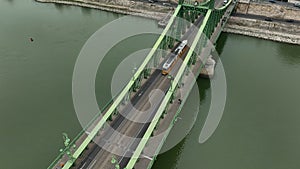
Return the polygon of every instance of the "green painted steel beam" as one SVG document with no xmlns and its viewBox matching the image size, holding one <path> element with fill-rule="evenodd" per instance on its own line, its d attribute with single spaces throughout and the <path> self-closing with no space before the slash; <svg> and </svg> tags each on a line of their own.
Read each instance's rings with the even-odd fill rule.
<svg viewBox="0 0 300 169">
<path fill-rule="evenodd" d="M 233 3 L 235 3 L 233 7 L 232 7 L 233 8 L 228 10 L 230 10 L 229 13 L 230 11 L 229 17 L 230 15 L 234 9 L 236 5 L 236 3 L 232 0 L 230 0 L 228 4 L 225 6 L 221 8 L 217 9 L 214 9 L 217 11 L 224 10 L 228 11 L 226 10 L 231 7 L 230 4 Z M 219 32 L 218 33 L 213 43 L 217 43 L 216 42 L 221 33 L 221 31 Z M 223 24 L 223 25 L 220 26 L 223 28 L 227 22 L 229 18 L 227 18 Z M 222 17 L 220 19 L 223 17 L 224 13 L 223 13 Z"/>
<path fill-rule="evenodd" d="M 167 26 L 166 27 L 147 56 L 144 61 L 134 75 L 134 78 L 131 80 L 129 82 L 114 102 L 109 109 L 88 136 L 73 154 L 73 158 L 77 159 L 91 141 L 96 135 L 97 133 L 109 118 L 126 95 L 129 90 L 130 90 L 137 79 L 145 68 L 148 63 L 151 59 L 156 50 L 158 49 L 160 44 L 166 35 L 168 31 L 173 23 L 174 20 L 181 8 L 181 5 L 178 5 L 174 13 L 170 19 Z M 74 162 L 73 160 L 69 160 L 64 166 L 63 169 L 68 169 L 72 166 Z"/>
<path fill-rule="evenodd" d="M 134 78 L 130 81 L 123 91 L 118 97 L 116 101 L 112 105 L 114 108 L 111 107 L 107 113 L 105 113 L 109 115 L 103 117 L 101 121 L 97 125 L 91 133 L 91 135 L 86 139 L 84 141 L 75 152 L 72 156 L 77 159 L 82 152 L 99 130 L 103 125 L 111 116 L 115 111 L 117 107 L 124 98 L 122 97 L 128 97 L 127 90 L 129 85 L 130 86 L 129 90 L 131 90 L 133 84 L 135 84 L 141 73 L 143 73 L 145 66 L 147 66 L 149 61 L 153 56 L 156 50 L 160 47 L 161 43 L 165 43 L 162 48 L 166 47 L 168 39 L 166 36 L 167 31 L 171 28 L 175 18 L 181 10 L 182 13 L 184 11 L 195 10 L 198 12 L 205 13 L 208 11 L 208 7 L 211 2 L 210 0 L 200 4 L 196 5 L 186 4 L 178 5 L 168 24 L 163 32 L 159 38 L 139 69 L 135 74 Z M 219 8 L 217 8 L 210 12 L 210 17 L 214 17 L 218 16 L 218 18 L 212 18 L 214 19 L 208 18 L 206 21 L 209 26 L 215 27 L 218 22 L 214 23 L 211 25 L 209 20 L 220 21 L 224 13 L 231 4 L 232 3 L 236 4 L 234 0 L 230 0 L 228 4 Z M 54 167 L 55 163 L 57 163 L 60 158 L 64 155 L 65 151 L 63 151 L 51 164 L 48 168 L 49 169 Z M 70 160 L 65 164 L 64 169 L 71 167 L 73 163 L 73 160 Z M 78 140 L 79 136 L 81 136 L 86 132 L 82 131 L 76 137 L 72 142 L 74 143 Z M 203 33 L 207 34 L 211 33 L 212 30 L 209 31 L 207 27 L 203 28 Z M 148 72 L 145 72 L 146 78 Z M 230 12 L 231 13 L 234 7 L 233 7 Z M 220 35 L 219 31 L 218 37 Z M 201 42 L 200 44 L 202 49 Z M 225 22 L 226 24 L 227 18 Z M 90 121 L 93 122 L 94 120 Z"/>
<path fill-rule="evenodd" d="M 194 8 L 196 9 L 194 10 L 199 10 L 204 9 L 206 10 L 210 9 L 206 6 L 198 6 L 187 4 L 183 4 L 183 7 L 185 7 L 185 9 L 190 10 Z"/>
<path fill-rule="evenodd" d="M 152 133 L 155 127 L 158 122 L 158 120 L 161 116 L 165 109 L 165 108 L 169 101 L 173 93 L 173 92 L 177 86 L 177 82 L 180 80 L 182 75 L 184 74 L 187 64 L 189 61 L 197 44 L 208 21 L 213 10 L 209 10 L 206 15 L 200 28 L 192 44 L 188 53 L 173 82 L 170 87 L 173 90 L 169 90 L 163 100 L 158 110 L 155 115 L 154 119 L 150 124 L 146 132 L 140 142 L 132 157 L 126 167 L 126 169 L 133 169 L 134 166 L 142 152 Z"/>
<path fill-rule="evenodd" d="M 157 155 L 162 147 L 174 124 L 175 123 L 171 123 L 167 130 L 168 131 L 166 131 L 161 143 L 159 145 L 155 153 Z M 186 101 L 189 94 L 187 94 L 183 100 L 183 101 L 180 106 L 176 113 L 174 118 L 176 118 L 181 111 L 181 110 L 183 106 Z M 200 38 L 199 42 L 196 47 L 197 49 L 196 53 L 200 53 L 202 49 L 203 44 L 204 46 L 203 40 L 201 41 L 202 38 Z M 157 156 L 154 156 L 150 163 L 149 164 L 147 168 L 147 169 L 151 169 L 152 165 L 153 165 L 155 160 Z M 195 75 L 198 76 L 200 73 L 204 65 L 204 64 L 201 64 L 200 67 Z M 224 12 L 223 11 L 219 17 L 218 15 L 219 19 L 220 20 L 224 14 Z M 191 86 L 188 93 L 190 93 L 191 90 L 193 86 L 191 84 Z M 203 63 L 206 63 L 207 58 L 204 58 L 204 59 Z M 216 11 L 215 9 L 213 12 L 212 10 L 211 18 L 213 14 L 214 16 L 214 11 Z M 231 14 L 234 7 L 231 9 L 229 9 Z M 226 8 L 222 10 L 228 10 L 228 8 Z M 195 53 L 192 54 L 192 55 L 193 56 Z M 224 23 L 223 27 L 225 25 Z M 220 35 L 216 36 L 219 37 L 219 36 Z M 192 61 L 195 62 L 195 60 Z M 221 30 L 219 33 L 220 34 Z"/>
<path fill-rule="evenodd" d="M 223 9 L 220 9 L 212 11 L 212 13 L 210 17 L 216 17 L 212 15 L 216 14 L 213 12 L 216 12 L 217 16 L 217 24 L 223 16 L 224 14 L 228 9 L 227 7 L 221 8 Z M 171 123 L 164 136 L 163 139 L 155 153 L 156 154 L 158 154 L 166 139 L 169 134 L 169 133 L 172 128 L 174 124 L 175 123 Z M 180 112 L 188 96 L 187 94 L 186 96 L 183 100 L 183 104 L 181 104 L 181 105 L 177 111 L 175 115 L 175 119 Z M 201 40 L 203 38 L 200 38 L 200 41 L 197 45 L 198 51 L 195 53 L 200 53 L 201 49 L 202 51 L 202 47 L 204 44 Z M 154 156 L 152 161 L 149 164 L 147 168 L 148 169 L 150 169 L 152 166 L 156 158 L 156 156 Z M 199 69 L 196 75 L 200 74 L 201 69 L 203 68 L 204 64 L 202 64 Z M 231 8 L 233 9 L 229 9 L 231 14 L 232 10 L 233 12 L 234 7 Z M 220 30 L 216 39 L 218 38 L 221 32 Z M 202 63 L 205 63 L 207 59 L 208 58 L 203 58 L 206 60 Z M 228 19 L 226 19 L 226 20 L 222 27 L 223 27 Z M 189 89 L 189 93 L 190 91 L 192 89 Z M 224 10 L 224 12 L 222 11 L 220 10 Z M 229 3 L 231 3 L 230 1 Z M 194 59 L 193 61 L 195 61 Z M 193 54 L 194 56 L 194 53 Z"/>
</svg>

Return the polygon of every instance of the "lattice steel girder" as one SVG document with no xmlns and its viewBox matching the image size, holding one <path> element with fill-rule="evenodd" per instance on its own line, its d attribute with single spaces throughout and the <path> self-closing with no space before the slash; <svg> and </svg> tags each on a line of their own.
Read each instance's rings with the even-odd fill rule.
<svg viewBox="0 0 300 169">
<path fill-rule="evenodd" d="M 111 114 L 108 119 L 110 121 L 112 121 L 112 114 Z"/>
<path fill-rule="evenodd" d="M 185 31 L 184 16 L 184 14 L 183 10 L 180 10 L 180 11 L 178 15 L 179 18 L 177 20 L 178 24 L 177 33 L 177 37 L 175 37 L 179 40 L 181 36 Z"/>
<path fill-rule="evenodd" d="M 160 120 L 162 119 L 160 118 L 159 118 L 157 123 L 153 131 L 158 129 Z"/>
<path fill-rule="evenodd" d="M 194 23 L 195 19 L 195 12 L 194 8 L 191 12 L 190 10 L 191 22 Z"/>
<path fill-rule="evenodd" d="M 133 91 L 136 92 L 137 90 L 138 89 L 139 89 L 141 85 L 142 73 L 136 80 L 133 85 Z"/>
<path fill-rule="evenodd" d="M 170 103 L 173 103 L 174 99 L 175 99 L 178 88 L 178 83 L 175 87 L 175 89 L 174 89 L 170 99 Z"/>
<path fill-rule="evenodd" d="M 159 47 L 159 49 L 160 49 L 158 58 L 160 59 L 161 58 L 165 58 L 166 55 L 165 54 L 166 48 L 167 50 L 169 38 L 166 36 L 165 36 Z"/>
<path fill-rule="evenodd" d="M 214 22 L 214 26 L 218 26 L 217 25 L 220 20 L 222 13 L 222 12 L 214 10 L 212 18 Z"/>
<path fill-rule="evenodd" d="M 194 50 L 196 55 L 200 55 L 201 49 L 200 51 L 201 47 L 201 44 L 199 40 Z"/>
<path fill-rule="evenodd" d="M 168 102 L 164 110 L 164 114 L 167 114 L 168 113 L 169 105 L 170 107 L 170 102 Z"/>
<path fill-rule="evenodd" d="M 192 59 L 191 57 L 187 64 L 188 67 L 190 68 L 192 64 Z"/>
<path fill-rule="evenodd" d="M 116 108 L 113 114 L 113 115 L 117 115 L 119 112 Z"/>
<path fill-rule="evenodd" d="M 140 75 L 139 81 L 141 82 L 144 78 L 144 74 L 145 76 L 144 72 L 145 74 L 145 68 Z"/>
<path fill-rule="evenodd" d="M 208 7 L 210 8 L 208 9 L 214 9 L 215 1 L 216 0 L 210 0 L 209 3 Z"/>
<path fill-rule="evenodd" d="M 170 103 L 174 103 L 173 102 L 176 96 L 177 88 L 178 88 L 176 84 L 174 91 L 173 89 L 173 92 L 170 99 Z"/>
<path fill-rule="evenodd" d="M 166 50 L 167 46 L 168 40 L 167 36 L 165 36 L 160 45 L 160 49 L 165 50 Z"/>
<path fill-rule="evenodd" d="M 205 14 L 207 12 L 208 8 L 208 7 L 203 6 L 199 6 L 187 5 L 183 5 L 183 9 L 186 10 L 190 11 L 194 9 L 194 10 L 203 13 L 201 14 Z"/>
<path fill-rule="evenodd" d="M 127 94 L 125 96 L 122 102 L 123 105 L 125 105 L 128 101 L 130 98 L 131 90 L 129 90 Z"/>
<path fill-rule="evenodd" d="M 194 5 L 193 4 L 194 0 L 192 3 L 192 0 L 184 0 L 184 4 Z"/>
<path fill-rule="evenodd" d="M 184 25 L 184 29 L 186 30 L 189 26 L 188 24 L 190 20 L 188 19 L 190 19 L 189 16 L 189 10 L 185 8 L 183 8 L 184 10 L 184 16 L 183 17 L 186 21 Z"/>
<path fill-rule="evenodd" d="M 196 11 L 198 15 L 201 14 L 205 15 L 208 10 L 208 7 L 198 6 L 188 5 L 184 5 L 182 8 L 183 11 L 184 9 L 184 13 L 186 11 Z"/>
<path fill-rule="evenodd" d="M 199 12 L 195 10 L 194 11 L 194 15 L 195 21 L 199 16 Z"/>
<path fill-rule="evenodd" d="M 164 119 L 165 115 L 164 112 L 160 117 L 160 119 Z"/>
<path fill-rule="evenodd" d="M 197 61 L 197 57 L 195 56 L 197 56 L 195 52 L 194 52 L 191 57 L 192 63 L 194 66 L 196 62 Z"/>
<path fill-rule="evenodd" d="M 184 34 L 186 30 L 187 23 L 185 22 L 187 22 L 185 18 L 185 10 L 186 9 L 182 8 L 181 13 L 181 18 L 183 19 L 182 26 L 182 34 Z"/>
<path fill-rule="evenodd" d="M 187 18 L 186 19 L 190 22 L 192 22 L 192 15 L 191 11 L 193 10 L 189 10 L 187 13 Z M 190 27 L 190 24 L 187 26 Z"/>
<path fill-rule="evenodd" d="M 179 4 L 183 4 L 184 2 L 184 0 L 179 0 L 178 3 Z"/>
<path fill-rule="evenodd" d="M 173 94 L 171 95 L 170 102 L 171 103 L 173 103 L 175 97 L 173 92 Z"/>
<path fill-rule="evenodd" d="M 182 19 L 178 19 L 177 22 L 176 36 L 176 40 L 180 40 L 181 37 L 183 24 L 181 23 L 183 22 Z"/>
<path fill-rule="evenodd" d="M 157 51 L 153 54 L 152 61 L 153 59 L 153 66 L 156 67 L 158 66 L 159 62 L 159 57 Z"/>
<path fill-rule="evenodd" d="M 187 24 L 187 20 L 185 18 L 185 12 L 182 10 L 180 14 L 181 29 L 181 35 L 185 33 L 186 32 Z"/>
<path fill-rule="evenodd" d="M 212 31 L 212 26 L 213 28 L 212 24 L 213 26 L 213 22 L 210 18 L 205 26 L 205 27 L 203 31 L 203 32 L 206 36 L 207 38 L 205 41 L 206 43 L 207 39 L 209 39 L 210 39 Z"/>
<path fill-rule="evenodd" d="M 187 77 L 189 74 L 189 67 L 187 67 L 189 66 L 185 67 L 184 73 Z"/>
<path fill-rule="evenodd" d="M 183 77 L 184 73 L 179 80 L 178 83 L 178 88 L 180 88 L 184 85 L 183 80 L 184 75 Z"/>
<path fill-rule="evenodd" d="M 171 36 L 169 38 L 169 42 L 168 46 L 169 48 L 173 48 L 175 40 L 175 38 L 174 38 L 176 33 L 177 25 L 175 24 L 174 23 L 173 28 L 171 26 L 170 30 L 171 28 Z"/>
<path fill-rule="evenodd" d="M 144 78 L 146 79 L 150 76 L 151 72 L 151 66 L 150 68 L 149 63 L 146 67 L 146 69 L 144 71 Z"/>
</svg>

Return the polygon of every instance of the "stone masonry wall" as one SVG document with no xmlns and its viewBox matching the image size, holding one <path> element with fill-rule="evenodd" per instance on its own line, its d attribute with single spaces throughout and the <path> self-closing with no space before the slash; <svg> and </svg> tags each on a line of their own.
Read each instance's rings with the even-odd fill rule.
<svg viewBox="0 0 300 169">
<path fill-rule="evenodd" d="M 289 19 L 300 20 L 300 8 L 291 7 L 287 6 L 280 5 L 268 3 L 256 3 L 250 2 L 252 3 L 246 3 L 240 2 L 237 6 L 236 12 L 239 13 L 248 14 L 259 15 L 273 18 L 282 19 Z"/>
<path fill-rule="evenodd" d="M 250 36 L 256 37 L 269 40 L 294 44 L 299 44 L 300 46 L 300 25 L 297 25 L 285 23 L 271 22 L 260 20 L 251 19 L 236 17 L 231 17 L 228 22 L 224 29 L 224 32 L 233 33 Z"/>
</svg>

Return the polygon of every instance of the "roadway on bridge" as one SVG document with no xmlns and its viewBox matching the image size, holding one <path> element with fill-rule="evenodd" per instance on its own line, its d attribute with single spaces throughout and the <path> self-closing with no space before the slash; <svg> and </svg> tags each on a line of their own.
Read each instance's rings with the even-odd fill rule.
<svg viewBox="0 0 300 169">
<path fill-rule="evenodd" d="M 155 70 L 148 79 L 141 87 L 137 93 L 133 96 L 130 102 L 132 104 L 127 104 L 123 110 L 118 115 L 111 124 L 111 128 L 105 130 L 105 132 L 98 137 L 97 141 L 98 145 L 96 144 L 92 147 L 88 154 L 79 161 L 77 163 L 73 168 L 82 169 L 90 169 L 94 168 L 99 169 L 115 169 L 115 164 L 119 164 L 120 168 L 124 168 L 127 164 L 133 154 L 139 143 L 140 139 L 129 139 L 132 138 L 142 138 L 154 116 L 163 99 L 164 95 L 168 90 L 172 80 L 161 74 L 161 70 Z M 190 46 L 196 36 L 198 29 L 202 23 L 204 16 L 200 15 L 194 24 L 197 26 L 191 26 L 181 39 L 181 41 L 188 39 L 188 46 Z M 177 62 L 170 74 L 174 77 L 179 69 L 182 62 Z M 222 6 L 222 1 L 218 1 L 217 6 Z M 187 49 L 181 58 L 184 58 L 188 52 Z M 112 158 L 116 159 L 116 163 L 112 165 Z M 173 51 L 179 44 L 178 42 L 172 50 Z M 138 123 L 139 120 L 148 122 L 142 123 Z M 165 60 L 170 56 L 170 52 L 165 58 Z M 164 60 L 159 67 L 161 68 Z M 145 158 L 151 158 L 150 156 Z"/>
<path fill-rule="evenodd" d="M 147 129 L 157 110 L 165 94 L 169 88 L 171 81 L 168 77 L 161 74 L 161 70 L 155 70 L 153 74 L 149 78 L 141 88 L 134 96 L 131 100 L 132 106 L 129 103 L 120 114 L 116 118 L 112 124 L 112 128 L 108 129 L 99 140 L 98 144 L 102 146 L 94 146 L 92 151 L 88 155 L 81 163 L 80 165 L 74 168 L 87 169 L 96 168 L 107 169 L 114 168 L 113 163 L 112 165 L 111 160 L 114 155 L 119 164 L 121 168 L 125 167 L 138 144 L 140 139 L 131 140 L 127 137 L 141 138 Z M 192 26 L 184 36 L 181 40 L 188 39 L 188 45 L 190 46 L 197 32 L 196 26 Z M 180 62 L 177 62 L 170 74 L 174 77 L 180 66 Z M 200 16 L 195 23 L 198 28 L 201 24 L 204 16 Z M 148 120 L 148 123 L 140 123 L 134 122 L 142 119 L 142 121 Z M 128 117 L 131 113 L 137 116 L 133 117 L 131 115 L 128 119 Z M 140 111 L 139 115 L 137 115 L 137 109 Z M 174 50 L 178 44 L 172 49 Z M 187 53 L 187 50 L 184 55 L 184 57 Z M 114 154 L 120 154 L 118 156 Z M 170 54 L 166 57 L 167 59 Z M 106 148 L 101 148 L 104 146 Z M 134 121 L 131 119 L 134 118 Z M 126 116 L 127 118 L 123 117 Z"/>
</svg>

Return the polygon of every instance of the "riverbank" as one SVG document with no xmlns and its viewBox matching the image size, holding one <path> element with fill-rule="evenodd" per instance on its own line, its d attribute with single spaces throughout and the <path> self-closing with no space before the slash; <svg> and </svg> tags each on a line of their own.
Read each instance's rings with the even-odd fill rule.
<svg viewBox="0 0 300 169">
<path fill-rule="evenodd" d="M 118 13 L 128 15 L 132 15 L 137 16 L 144 17 L 157 20 L 161 20 L 172 8 L 170 7 L 147 3 L 134 1 L 124 0 L 101 0 L 97 1 L 89 0 L 35 0 L 35 1 L 43 3 L 52 3 L 66 5 L 70 5 L 83 7 L 102 10 L 110 12 Z"/>
<path fill-rule="evenodd" d="M 226 25 L 223 31 L 225 32 L 243 35 L 281 42 L 300 45 L 300 24 L 298 23 L 300 19 L 300 10 L 292 6 L 286 5 L 281 5 L 262 2 L 263 3 L 247 2 L 239 2 L 236 8 L 236 13 L 244 15 L 245 16 L 231 16 Z M 248 16 L 257 16 L 252 18 Z M 267 17 L 270 20 L 266 20 Z"/>
<path fill-rule="evenodd" d="M 287 23 L 274 21 L 272 22 L 259 19 L 231 16 L 229 20 L 224 29 L 224 32 L 232 33 L 255 37 L 270 40 L 287 43 L 296 44 L 300 45 L 300 24 Z M 157 20 L 161 20 L 165 17 L 167 13 L 173 9 L 172 7 L 163 6 L 152 3 L 134 1 L 124 0 L 101 0 L 97 1 L 89 0 L 36 0 L 34 1 L 45 3 L 51 3 L 77 6 L 96 9 L 122 14 L 138 16 Z M 259 3 L 247 1 L 242 1 L 238 3 L 236 9 L 236 13 L 247 15 L 257 15 L 262 17 L 275 18 L 281 20 L 300 20 L 300 10 L 294 7 L 268 3 L 263 2 Z"/>
<path fill-rule="evenodd" d="M 262 20 L 246 18 L 232 16 L 228 21 L 228 22 L 223 31 L 225 32 L 255 37 L 268 40 L 272 40 L 274 41 L 300 45 L 300 25 L 293 24 L 289 23 L 271 22 Z"/>
</svg>

